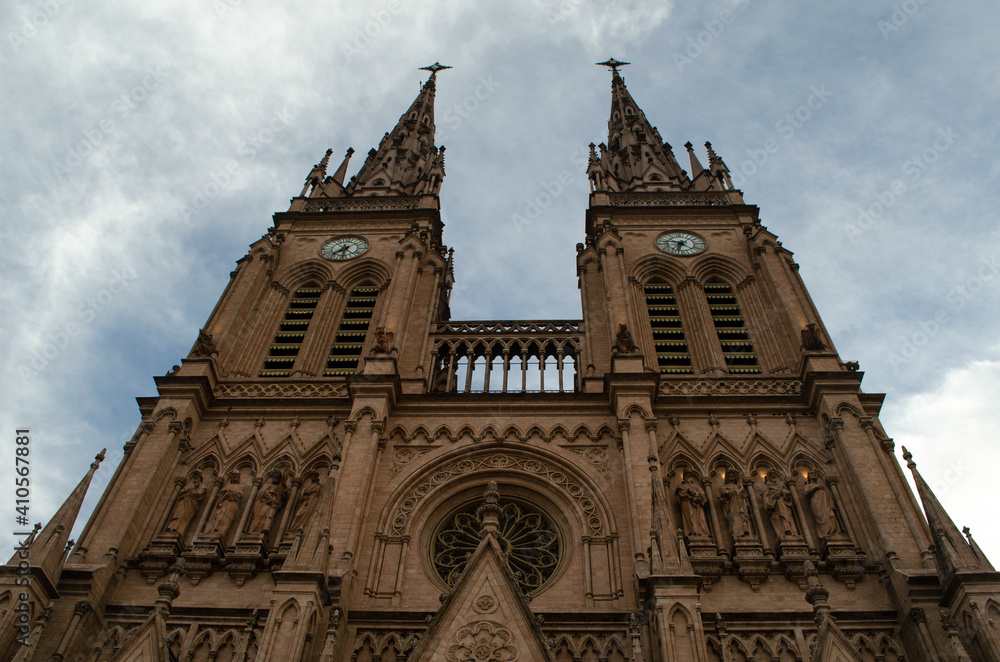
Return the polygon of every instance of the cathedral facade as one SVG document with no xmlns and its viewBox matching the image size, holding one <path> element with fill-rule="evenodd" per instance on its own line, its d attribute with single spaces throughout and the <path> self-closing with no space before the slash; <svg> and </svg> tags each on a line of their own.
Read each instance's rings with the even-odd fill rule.
<svg viewBox="0 0 1000 662">
<path fill-rule="evenodd" d="M 453 254 L 444 243 L 439 194 L 445 172 L 445 149 L 434 144 L 437 63 L 412 104 L 349 180 L 350 151 L 331 175 L 330 150 L 308 175 L 302 191 L 241 260 L 183 365 L 156 380 L 158 395 L 138 399 L 143 420 L 78 541 L 67 541 L 101 454 L 51 522 L 31 533 L 0 575 L 0 660 L 393 662 L 624 661 L 646 662 L 951 661 L 1000 662 L 1000 579 L 969 533 L 959 531 L 902 449 L 919 491 L 913 495 L 878 415 L 884 395 L 863 393 L 858 365 L 840 359 L 791 257 L 733 185 L 726 165 L 707 142 L 703 157 L 687 142 L 687 171 L 627 90 L 616 60 L 608 60 L 612 80 L 607 142 L 591 146 L 587 173 L 592 189 L 577 254 L 581 320 L 455 321 L 449 317 Z"/>
</svg>

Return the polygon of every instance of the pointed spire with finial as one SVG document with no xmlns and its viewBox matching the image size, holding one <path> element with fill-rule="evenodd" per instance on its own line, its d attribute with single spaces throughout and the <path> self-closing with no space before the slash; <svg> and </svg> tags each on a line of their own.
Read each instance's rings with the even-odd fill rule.
<svg viewBox="0 0 1000 662">
<path fill-rule="evenodd" d="M 669 146 L 663 142 L 656 128 L 649 123 L 642 110 L 631 96 L 618 70 L 629 63 L 612 58 L 597 65 L 609 67 L 612 73 L 612 96 L 611 111 L 608 126 L 608 143 L 600 145 L 600 157 L 593 153 L 587 170 L 595 191 L 621 192 L 628 191 L 685 190 L 690 187 L 690 179 L 677 163 Z"/>
<path fill-rule="evenodd" d="M 439 148 L 434 145 L 435 134 L 434 107 L 437 73 L 450 67 L 437 63 L 420 69 L 432 72 L 418 95 L 391 132 L 387 133 L 377 149 L 370 152 L 362 168 L 346 187 L 347 195 L 438 195 L 443 174 L 443 162 Z"/>
<path fill-rule="evenodd" d="M 947 586 L 958 571 L 983 571 L 992 569 L 985 557 L 978 555 L 972 546 L 967 542 L 930 487 L 919 472 L 910 452 L 903 446 L 903 457 L 911 471 L 934 541 L 934 551 L 942 584 Z"/>
<path fill-rule="evenodd" d="M 350 160 L 355 150 L 351 147 L 349 147 L 345 154 L 344 158 L 337 170 L 331 178 L 332 182 L 342 187 L 346 175 L 346 171 Z"/>
<path fill-rule="evenodd" d="M 93 477 L 107 453 L 104 448 L 95 458 L 85 476 L 78 484 L 41 532 L 34 536 L 30 546 L 30 565 L 40 570 L 53 587 L 57 585 L 65 559 L 65 553 L 71 532 Z"/>
<path fill-rule="evenodd" d="M 390 132 L 385 133 L 377 148 L 370 150 L 359 172 L 344 185 L 348 164 L 354 149 L 349 148 L 341 165 L 332 176 L 327 177 L 326 172 L 330 151 L 308 176 L 302 194 L 292 202 L 292 210 L 307 209 L 306 202 L 300 198 L 338 198 L 349 197 L 438 195 L 444 175 L 444 148 L 435 146 L 434 105 L 437 73 L 452 67 L 436 63 L 419 69 L 430 71 L 430 76 L 421 86 L 420 92 Z"/>
<path fill-rule="evenodd" d="M 709 170 L 719 181 L 723 183 L 725 188 L 730 189 L 734 189 L 730 175 L 730 171 L 721 157 L 717 155 L 710 142 L 706 141 L 705 146 L 709 156 Z"/>
</svg>

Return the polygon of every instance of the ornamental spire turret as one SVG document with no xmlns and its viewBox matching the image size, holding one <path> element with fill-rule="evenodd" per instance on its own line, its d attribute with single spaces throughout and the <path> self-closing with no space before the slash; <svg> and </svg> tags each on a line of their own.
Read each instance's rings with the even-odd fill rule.
<svg viewBox="0 0 1000 662">
<path fill-rule="evenodd" d="M 301 197 L 316 198 L 335 198 L 350 197 L 438 195 L 444 175 L 444 148 L 435 146 L 434 104 L 437 72 L 450 67 L 436 63 L 422 69 L 432 72 L 415 99 L 390 132 L 385 133 L 377 148 L 371 149 L 359 172 L 344 185 L 348 163 L 354 150 L 349 148 L 343 162 L 333 176 L 326 176 L 327 163 L 331 154 L 329 150 L 321 162 L 309 174 Z"/>
<path fill-rule="evenodd" d="M 726 185 L 725 179 L 716 177 L 711 170 L 703 168 L 688 142 L 688 148 L 692 171 L 690 176 L 679 165 L 670 145 L 663 141 L 656 127 L 652 126 L 628 90 L 617 68 L 628 65 L 613 58 L 598 65 L 610 67 L 612 74 L 612 98 L 610 118 L 608 124 L 608 143 L 599 145 L 600 156 L 592 149 L 587 171 L 594 191 L 622 192 L 725 190 L 732 187 Z"/>
<path fill-rule="evenodd" d="M 966 571 L 991 571 L 992 567 L 981 551 L 977 552 L 964 537 L 917 469 L 911 453 L 903 447 L 903 457 L 911 471 L 933 537 L 935 554 L 942 585 L 947 586 L 956 573 Z"/>
<path fill-rule="evenodd" d="M 105 457 L 106 449 L 103 449 L 95 458 L 87 473 L 48 523 L 33 539 L 30 546 L 30 565 L 42 572 L 52 587 L 57 585 L 64 561 L 70 534 L 94 475 Z"/>
</svg>

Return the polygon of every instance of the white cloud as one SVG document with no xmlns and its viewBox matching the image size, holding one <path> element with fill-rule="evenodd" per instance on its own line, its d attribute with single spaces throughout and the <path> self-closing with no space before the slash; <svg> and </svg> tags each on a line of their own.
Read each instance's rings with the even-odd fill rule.
<svg viewBox="0 0 1000 662">
<path fill-rule="evenodd" d="M 997 405 L 997 396 L 1000 392 L 1000 360 L 974 362 L 947 372 L 942 383 L 931 391 L 899 399 L 890 397 L 883 409 L 881 421 L 895 439 L 899 455 L 903 445 L 913 454 L 919 470 L 959 527 L 970 526 L 974 537 L 994 563 L 1000 562 L 1000 530 L 997 526 L 997 501 L 991 494 L 995 489 L 1000 431 L 1000 409 Z"/>
</svg>

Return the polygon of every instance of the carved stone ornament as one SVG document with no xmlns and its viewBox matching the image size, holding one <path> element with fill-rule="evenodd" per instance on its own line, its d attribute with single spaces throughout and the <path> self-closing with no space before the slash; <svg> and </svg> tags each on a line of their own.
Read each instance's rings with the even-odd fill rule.
<svg viewBox="0 0 1000 662">
<path fill-rule="evenodd" d="M 207 493 L 203 485 L 202 474 L 198 471 L 194 471 L 187 481 L 187 486 L 180 491 L 170 517 L 164 528 L 164 532 L 171 532 L 183 537 L 191 520 L 198 510 L 200 503 Z"/>
<path fill-rule="evenodd" d="M 458 630 L 455 636 L 455 644 L 449 647 L 447 654 L 447 659 L 452 662 L 512 662 L 519 659 L 517 648 L 511 643 L 514 637 L 510 630 L 497 623 L 485 620 L 472 623 Z"/>
<path fill-rule="evenodd" d="M 220 354 L 211 335 L 207 333 L 203 329 L 199 331 L 198 338 L 191 352 L 191 356 L 196 357 L 208 357 Z"/>
<path fill-rule="evenodd" d="M 802 392 L 802 382 L 793 380 L 764 379 L 758 380 L 740 380 L 728 381 L 714 379 L 694 382 L 688 381 L 675 382 L 668 380 L 661 381 L 659 391 L 661 395 L 681 395 L 685 396 L 708 395 L 714 396 L 725 395 L 796 395 Z"/>
<path fill-rule="evenodd" d="M 707 498 L 705 492 L 699 484 L 698 478 L 692 474 L 686 474 L 682 482 L 676 489 L 677 496 L 681 503 L 682 519 L 684 530 L 688 536 L 701 537 L 710 536 L 710 531 L 704 508 Z"/>
<path fill-rule="evenodd" d="M 286 494 L 280 471 L 271 471 L 268 480 L 258 493 L 247 529 L 248 533 L 266 535 L 270 529 L 276 512 L 280 509 L 284 502 Z"/>
<path fill-rule="evenodd" d="M 345 398 L 349 396 L 347 384 L 325 383 L 242 383 L 220 384 L 215 389 L 213 395 L 219 398 L 255 398 L 259 397 L 276 398 Z"/>
<path fill-rule="evenodd" d="M 375 342 L 371 352 L 374 354 L 389 354 L 392 348 L 392 341 L 394 336 L 394 332 L 387 332 L 384 327 L 376 327 L 375 332 Z"/>
<path fill-rule="evenodd" d="M 631 334 L 626 324 L 619 324 L 619 328 L 616 337 L 616 343 L 614 349 L 617 353 L 629 354 L 637 351 L 637 347 L 634 342 Z"/>
<path fill-rule="evenodd" d="M 809 351 L 821 351 L 827 348 L 821 337 L 817 324 L 811 322 L 805 329 L 801 330 L 801 334 L 802 348 Z"/>
<path fill-rule="evenodd" d="M 495 611 L 498 605 L 496 599 L 489 595 L 483 595 L 476 600 L 473 606 L 478 613 L 491 613 Z"/>
</svg>

